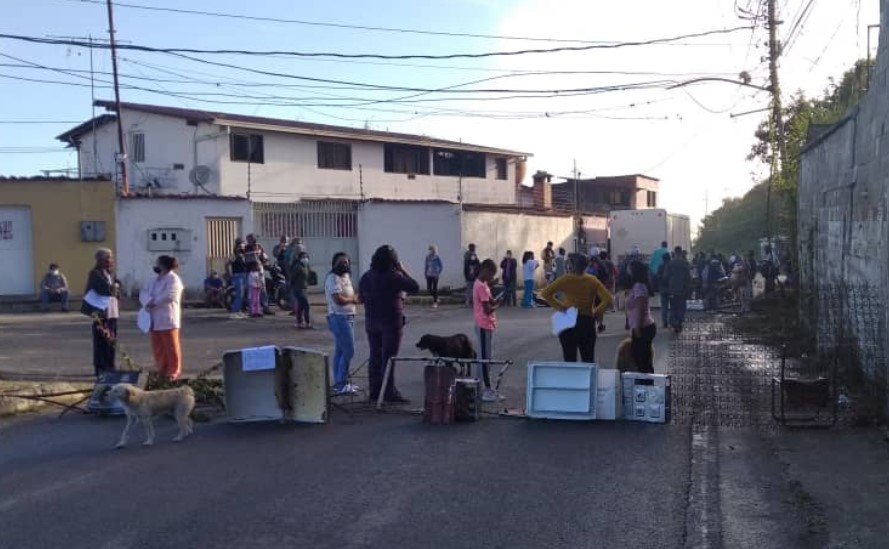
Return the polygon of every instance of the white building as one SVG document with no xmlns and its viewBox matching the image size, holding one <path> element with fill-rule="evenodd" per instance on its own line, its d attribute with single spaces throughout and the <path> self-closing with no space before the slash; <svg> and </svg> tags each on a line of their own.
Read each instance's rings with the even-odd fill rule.
<svg viewBox="0 0 889 549">
<path fill-rule="evenodd" d="M 443 200 L 458 203 L 491 204 L 516 204 L 517 188 L 527 153 L 413 135 L 162 106 L 122 103 L 120 116 L 125 134 L 127 163 L 131 190 L 138 193 L 150 190 L 170 194 L 200 194 L 248 197 L 252 202 L 289 203 L 305 199 L 336 199 L 343 200 L 382 199 Z M 119 181 L 115 159 L 118 149 L 116 114 L 104 114 L 57 137 L 77 150 L 81 176 L 107 176 Z M 96 104 L 114 112 L 114 102 L 98 100 Z"/>
<path fill-rule="evenodd" d="M 302 236 L 319 272 L 324 272 L 334 252 L 345 251 L 353 257 L 360 272 L 367 268 L 373 251 L 382 244 L 392 244 L 419 280 L 423 278 L 423 260 L 429 243 L 437 245 L 445 263 L 442 286 L 463 286 L 462 255 L 469 242 L 475 243 L 482 258 L 489 257 L 499 262 L 508 248 L 518 257 L 527 249 L 539 254 L 548 240 L 573 251 L 577 249 L 578 221 L 568 213 L 521 208 L 516 205 L 527 153 L 411 135 L 186 109 L 124 103 L 120 112 L 125 132 L 131 196 L 119 198 L 116 211 L 119 273 L 128 291 L 136 292 L 150 275 L 154 257 L 165 252 L 179 257 L 181 274 L 190 291 L 200 291 L 203 278 L 211 268 L 221 269 L 235 236 L 255 232 L 269 250 L 281 235 Z M 117 181 L 117 114 L 103 114 L 58 137 L 77 149 L 82 175 L 106 175 Z M 598 240 L 605 237 L 605 217 L 583 219 L 586 230 Z M 97 103 L 113 111 L 110 101 Z"/>
</svg>

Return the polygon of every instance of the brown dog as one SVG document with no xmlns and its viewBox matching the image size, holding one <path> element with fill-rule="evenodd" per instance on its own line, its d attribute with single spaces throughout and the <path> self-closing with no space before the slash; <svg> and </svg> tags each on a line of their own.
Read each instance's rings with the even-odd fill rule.
<svg viewBox="0 0 889 549">
<path fill-rule="evenodd" d="M 109 396 L 118 400 L 127 413 L 127 423 L 116 448 L 122 448 L 126 446 L 128 433 L 133 423 L 141 421 L 145 429 L 147 438 L 143 444 L 147 446 L 153 444 L 155 432 L 153 422 L 153 416 L 169 413 L 173 415 L 179 427 L 179 434 L 172 440 L 178 443 L 193 432 L 193 422 L 189 417 L 195 405 L 195 396 L 193 391 L 189 386 L 184 386 L 174 389 L 151 391 L 145 391 L 131 384 L 125 383 L 120 383 L 113 386 Z"/>
<path fill-rule="evenodd" d="M 616 357 L 616 368 L 621 372 L 637 372 L 642 373 L 633 356 L 632 349 L 632 338 L 626 338 L 618 345 Z M 652 357 L 654 357 L 654 351 L 652 348 Z"/>
</svg>

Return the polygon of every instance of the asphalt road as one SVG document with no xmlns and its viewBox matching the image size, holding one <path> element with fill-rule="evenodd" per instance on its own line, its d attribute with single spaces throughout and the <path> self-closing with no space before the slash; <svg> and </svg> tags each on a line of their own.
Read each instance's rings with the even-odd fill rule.
<svg viewBox="0 0 889 549">
<path fill-rule="evenodd" d="M 327 425 L 228 424 L 221 420 L 197 425 L 195 436 L 181 445 L 168 442 L 176 429 L 170 420 L 159 421 L 159 442 L 153 447 L 112 450 L 124 420 L 69 415 L 60 421 L 45 415 L 0 423 L 0 547 L 402 547 L 680 547 L 684 542 L 690 474 L 690 436 L 688 426 L 602 422 L 582 423 L 505 419 L 489 416 L 478 423 L 447 426 L 424 425 L 417 416 L 362 414 L 351 417 L 335 412 Z M 522 405 L 525 367 L 526 361 L 558 358 L 558 343 L 548 332 L 548 310 L 502 310 L 494 355 L 517 361 L 504 386 L 509 405 Z M 408 346 L 425 332 L 444 334 L 471 329 L 469 310 L 412 308 L 405 341 Z M 616 343 L 624 336 L 620 318 L 614 318 L 597 351 L 604 366 L 612 362 Z M 399 370 L 399 385 L 406 395 L 418 401 L 423 391 L 419 367 Z M 193 326 L 206 323 L 227 334 L 261 325 L 192 317 Z M 292 334 L 285 319 L 269 319 L 260 333 Z M 658 362 L 666 359 L 666 337 L 658 337 Z M 41 337 L 34 324 L 21 330 Z M 64 361 L 65 347 L 59 344 L 57 360 Z M 208 343 L 220 336 L 201 334 Z M 330 338 L 323 332 L 306 337 Z"/>
</svg>

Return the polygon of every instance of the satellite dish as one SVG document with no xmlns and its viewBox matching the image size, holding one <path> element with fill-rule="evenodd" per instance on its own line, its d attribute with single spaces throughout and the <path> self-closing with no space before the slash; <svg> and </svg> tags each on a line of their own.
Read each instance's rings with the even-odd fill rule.
<svg viewBox="0 0 889 549">
<path fill-rule="evenodd" d="M 205 165 L 197 165 L 189 172 L 189 179 L 194 186 L 202 186 L 208 183 L 211 175 L 211 169 Z"/>
</svg>

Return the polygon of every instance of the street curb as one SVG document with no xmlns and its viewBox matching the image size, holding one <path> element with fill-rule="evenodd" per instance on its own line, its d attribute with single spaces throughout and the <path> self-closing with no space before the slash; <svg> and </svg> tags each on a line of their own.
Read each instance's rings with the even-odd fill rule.
<svg viewBox="0 0 889 549">
<path fill-rule="evenodd" d="M 43 396 L 73 391 L 92 389 L 93 383 L 65 382 L 14 382 L 0 381 L 0 417 L 9 416 L 41 410 L 51 405 L 45 402 L 23 398 L 12 397 L 7 395 L 38 396 Z M 52 398 L 62 404 L 72 404 L 83 399 L 84 395 L 69 395 Z"/>
</svg>

